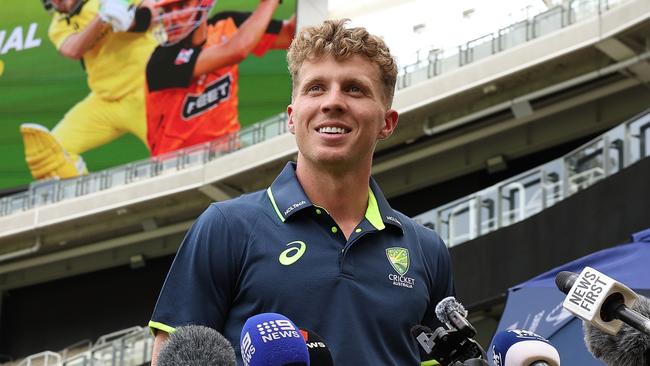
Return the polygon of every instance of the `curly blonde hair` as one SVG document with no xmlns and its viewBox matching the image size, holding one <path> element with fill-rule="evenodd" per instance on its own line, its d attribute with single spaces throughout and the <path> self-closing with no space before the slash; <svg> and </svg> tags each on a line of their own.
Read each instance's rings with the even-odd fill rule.
<svg viewBox="0 0 650 366">
<path fill-rule="evenodd" d="M 303 28 L 290 45 L 287 56 L 288 67 L 292 78 L 292 90 L 296 87 L 298 80 L 298 73 L 304 61 L 316 59 L 329 55 L 333 56 L 337 60 L 344 60 L 356 55 L 365 57 L 378 66 L 380 71 L 380 79 L 383 84 L 385 101 L 389 107 L 392 103 L 397 75 L 397 67 L 396 62 L 389 49 L 381 38 L 371 34 L 364 28 L 360 27 L 354 28 L 345 28 L 348 19 L 340 20 L 326 20 L 322 25 Z"/>
</svg>

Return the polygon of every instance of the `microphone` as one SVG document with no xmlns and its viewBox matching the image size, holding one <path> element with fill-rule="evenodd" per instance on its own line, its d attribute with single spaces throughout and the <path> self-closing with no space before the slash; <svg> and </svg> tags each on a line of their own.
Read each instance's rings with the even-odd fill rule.
<svg viewBox="0 0 650 366">
<path fill-rule="evenodd" d="M 560 357 L 558 351 L 544 338 L 530 331 L 516 330 L 499 331 L 495 336 L 492 342 L 493 362 L 494 366 L 560 366 Z"/>
<path fill-rule="evenodd" d="M 650 319 L 629 308 L 634 306 L 639 296 L 626 286 L 590 267 L 585 267 L 579 275 L 571 272 L 563 271 L 556 276 L 556 286 L 567 295 L 563 303 L 564 308 L 585 321 L 589 322 L 603 331 L 611 335 L 616 335 L 624 323 L 650 336 Z"/>
<path fill-rule="evenodd" d="M 476 330 L 466 319 L 468 312 L 454 297 L 450 296 L 442 299 L 435 307 L 435 313 L 437 318 L 451 329 L 457 329 L 470 338 L 476 336 Z"/>
<path fill-rule="evenodd" d="M 171 335 L 167 342 L 163 343 L 158 356 L 157 366 L 175 366 L 179 365 L 196 366 L 210 365 L 219 366 L 237 366 L 236 358 L 234 350 L 230 343 L 221 334 L 215 330 L 204 326 L 192 325 L 178 327 Z"/>
<path fill-rule="evenodd" d="M 586 346 L 590 353 L 596 358 L 608 365 L 627 366 L 632 366 L 643 365 L 650 366 L 650 336 L 634 328 L 627 325 L 623 325 L 619 332 L 614 336 L 605 333 L 588 322 L 583 322 L 584 336 Z M 632 309 L 647 317 L 650 317 L 650 300 L 644 296 L 639 296 L 638 300 Z"/>
<path fill-rule="evenodd" d="M 448 297 L 443 299 L 436 305 L 435 312 L 438 319 L 442 322 L 446 324 L 447 328 L 439 327 L 434 330 L 422 325 L 416 325 L 411 329 L 411 333 L 427 356 L 433 358 L 442 365 L 487 365 L 485 361 L 486 357 L 485 353 L 478 343 L 470 338 L 476 335 L 476 331 L 472 325 L 466 320 L 467 312 L 463 306 L 453 297 Z"/>
<path fill-rule="evenodd" d="M 241 332 L 240 343 L 242 359 L 245 366 L 310 366 L 309 357 L 306 343 L 299 330 L 291 320 L 281 314 L 273 313 L 263 313 L 251 317 L 246 321 Z"/>
<path fill-rule="evenodd" d="M 301 328 L 300 331 L 302 335 L 305 340 L 309 356 L 310 364 L 312 366 L 333 366 L 334 364 L 332 356 L 329 348 L 324 341 L 319 335 L 312 331 L 307 329 Z"/>
</svg>

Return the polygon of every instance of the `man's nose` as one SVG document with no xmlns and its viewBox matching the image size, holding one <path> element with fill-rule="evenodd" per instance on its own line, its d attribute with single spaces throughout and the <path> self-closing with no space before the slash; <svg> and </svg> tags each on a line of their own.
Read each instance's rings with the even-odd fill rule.
<svg viewBox="0 0 650 366">
<path fill-rule="evenodd" d="M 343 92 L 340 88 L 331 88 L 326 94 L 322 104 L 321 105 L 321 109 L 324 113 L 339 112 L 343 111 L 345 108 L 345 101 L 344 97 Z"/>
</svg>

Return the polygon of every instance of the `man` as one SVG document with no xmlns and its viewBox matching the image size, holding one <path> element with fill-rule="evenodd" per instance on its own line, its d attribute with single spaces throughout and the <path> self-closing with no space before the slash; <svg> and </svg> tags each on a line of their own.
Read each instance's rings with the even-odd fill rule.
<svg viewBox="0 0 650 366">
<path fill-rule="evenodd" d="M 215 14 L 209 20 L 207 16 L 215 0 L 158 0 L 155 5 L 154 33 L 162 44 L 153 53 L 147 67 L 147 100 L 148 138 L 151 154 L 155 156 L 211 140 L 238 131 L 240 126 L 238 119 L 238 64 L 251 53 L 261 57 L 268 49 L 287 49 L 295 32 L 295 16 L 288 21 L 272 20 L 272 15 L 278 4 L 278 0 L 262 0 L 253 13 L 225 12 Z"/>
<path fill-rule="evenodd" d="M 34 179 L 57 178 L 69 178 L 88 173 L 81 155 L 86 151 L 107 143 L 128 132 L 133 134 L 146 144 L 146 121 L 144 103 L 144 85 L 145 65 L 155 46 L 155 40 L 146 32 L 152 15 L 148 9 L 140 8 L 136 11 L 127 0 L 43 0 L 45 8 L 54 11 L 48 34 L 50 39 L 62 56 L 75 60 L 80 60 L 86 72 L 90 94 L 68 111 L 51 132 L 45 127 L 35 124 L 23 124 L 20 129 L 23 136 L 27 164 Z"/>
<path fill-rule="evenodd" d="M 299 151 L 296 164 L 289 163 L 267 190 L 211 205 L 190 229 L 179 250 L 162 289 L 149 326 L 156 332 L 154 360 L 160 346 L 175 327 L 190 324 L 206 325 L 221 331 L 237 350 L 242 326 L 248 317 L 265 312 L 276 312 L 287 316 L 299 326 L 313 330 L 322 336 L 332 353 L 335 365 L 413 365 L 420 361 L 418 349 L 408 330 L 416 324 L 435 326 L 434 306 L 443 298 L 454 294 L 449 253 L 440 238 L 433 232 L 391 208 L 370 174 L 373 154 L 378 140 L 388 138 L 397 126 L 398 114 L 391 106 L 397 71 L 395 62 L 384 42 L 361 28 L 346 29 L 344 21 L 326 21 L 323 25 L 302 30 L 289 49 L 288 62 L 293 81 L 292 103 L 288 108 L 290 131 L 295 135 Z"/>
</svg>

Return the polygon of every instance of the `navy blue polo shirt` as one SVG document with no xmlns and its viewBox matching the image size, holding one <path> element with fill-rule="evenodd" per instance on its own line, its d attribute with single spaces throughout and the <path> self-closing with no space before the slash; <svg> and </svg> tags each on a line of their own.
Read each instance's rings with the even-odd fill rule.
<svg viewBox="0 0 650 366">
<path fill-rule="evenodd" d="M 418 224 L 390 207 L 374 180 L 369 181 L 369 202 L 365 217 L 357 226 L 348 240 L 324 208 L 312 205 L 295 176 L 295 164 L 290 162 L 267 190 L 248 194 L 232 200 L 212 204 L 197 220 L 187 234 L 168 273 L 149 325 L 153 328 L 171 332 L 178 326 L 196 324 L 212 327 L 224 334 L 236 350 L 241 365 L 239 341 L 241 329 L 248 318 L 259 313 L 274 312 L 285 315 L 300 327 L 314 331 L 322 337 L 330 349 L 336 365 L 419 365 L 418 346 L 409 333 L 415 324 L 435 325 L 434 306 L 444 297 L 454 295 L 449 252 L 435 232 Z"/>
</svg>

